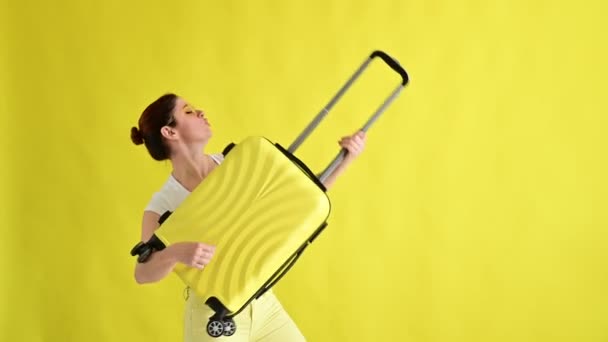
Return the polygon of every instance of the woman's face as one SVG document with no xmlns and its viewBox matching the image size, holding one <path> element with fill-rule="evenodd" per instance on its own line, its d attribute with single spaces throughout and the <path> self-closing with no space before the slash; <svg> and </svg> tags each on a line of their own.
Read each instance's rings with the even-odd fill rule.
<svg viewBox="0 0 608 342">
<path fill-rule="evenodd" d="M 175 129 L 178 132 L 180 140 L 186 143 L 206 143 L 212 136 L 210 125 L 203 111 L 196 108 L 180 97 L 176 100 L 176 105 L 173 112 L 173 118 L 176 122 Z"/>
</svg>

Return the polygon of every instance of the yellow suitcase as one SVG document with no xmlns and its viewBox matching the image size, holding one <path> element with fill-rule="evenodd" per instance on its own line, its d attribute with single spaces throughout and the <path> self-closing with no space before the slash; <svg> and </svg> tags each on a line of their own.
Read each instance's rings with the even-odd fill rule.
<svg viewBox="0 0 608 342">
<path fill-rule="evenodd" d="M 322 183 L 344 158 L 346 151 L 342 150 L 318 177 L 293 153 L 375 57 L 379 57 L 402 76 L 402 80 L 397 88 L 361 129 L 366 131 L 395 98 L 408 82 L 407 73 L 396 61 L 382 51 L 374 51 L 327 105 L 288 149 L 263 137 L 249 137 L 238 143 L 229 145 L 224 151 L 225 159 L 180 205 L 173 213 L 168 212 L 159 219 L 161 225 L 149 241 L 140 243 L 133 248 L 131 255 L 139 255 L 138 261 L 143 262 L 155 251 L 180 241 L 199 241 L 215 245 L 217 250 L 210 263 L 201 270 L 178 264 L 173 271 L 216 312 L 207 323 L 207 332 L 214 337 L 233 335 L 236 329 L 233 318 L 251 302 L 271 288 L 294 264 L 305 249 L 327 225 L 331 205 Z"/>
</svg>

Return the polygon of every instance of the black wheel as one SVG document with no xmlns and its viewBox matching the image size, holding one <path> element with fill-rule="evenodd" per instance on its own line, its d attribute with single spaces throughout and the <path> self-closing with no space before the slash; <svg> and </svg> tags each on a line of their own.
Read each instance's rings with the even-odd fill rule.
<svg viewBox="0 0 608 342">
<path fill-rule="evenodd" d="M 142 251 L 137 260 L 138 260 L 139 263 L 144 263 L 148 260 L 152 253 L 152 249 L 150 248 L 146 245 L 147 248 Z"/>
<path fill-rule="evenodd" d="M 228 336 L 232 336 L 236 331 L 236 326 L 235 322 L 231 319 L 230 319 L 223 322 L 223 335 Z"/>
<path fill-rule="evenodd" d="M 207 331 L 209 335 L 213 337 L 217 337 L 221 336 L 224 332 L 224 324 L 220 321 L 214 320 L 210 320 L 207 325 Z"/>
<path fill-rule="evenodd" d="M 142 253 L 145 248 L 146 247 L 144 242 L 142 241 L 140 241 L 133 247 L 130 253 L 132 257 L 133 256 L 138 255 Z"/>
</svg>

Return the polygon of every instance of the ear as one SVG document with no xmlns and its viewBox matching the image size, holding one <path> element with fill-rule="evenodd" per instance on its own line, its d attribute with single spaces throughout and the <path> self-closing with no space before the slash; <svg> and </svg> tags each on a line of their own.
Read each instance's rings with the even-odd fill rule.
<svg viewBox="0 0 608 342">
<path fill-rule="evenodd" d="M 163 126 L 160 131 L 162 136 L 166 139 L 172 140 L 175 139 L 178 135 L 176 130 L 172 127 L 167 126 Z"/>
</svg>

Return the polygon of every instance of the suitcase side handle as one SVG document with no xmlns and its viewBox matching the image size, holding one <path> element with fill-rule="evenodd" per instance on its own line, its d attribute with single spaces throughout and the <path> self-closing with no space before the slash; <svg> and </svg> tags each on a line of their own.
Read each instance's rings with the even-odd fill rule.
<svg viewBox="0 0 608 342">
<path fill-rule="evenodd" d="M 326 227 L 328 225 L 327 221 L 324 221 L 311 236 L 306 241 L 303 245 L 301 245 L 298 249 L 282 266 L 268 281 L 260 290 L 255 296 L 255 299 L 259 298 L 276 284 L 294 265 L 299 258 L 303 253 L 307 246 L 311 244 L 317 237 Z"/>
<path fill-rule="evenodd" d="M 294 154 L 296 150 L 320 123 L 334 106 L 367 68 L 374 58 L 379 57 L 396 72 L 401 76 L 402 80 L 392 93 L 372 115 L 360 130 L 366 132 L 374 124 L 381 115 L 396 98 L 409 82 L 409 77 L 405 69 L 393 58 L 384 52 L 377 49 L 371 53 L 322 110 L 316 115 L 312 121 L 287 149 L 290 153 Z M 347 149 L 341 149 L 335 158 L 317 178 L 322 182 L 332 173 L 343 160 L 347 153 Z"/>
<path fill-rule="evenodd" d="M 299 248 L 273 275 L 260 289 L 235 312 L 229 312 L 223 304 L 215 297 L 210 297 L 206 302 L 207 305 L 213 309 L 216 315 L 212 316 L 220 320 L 227 318 L 231 319 L 240 313 L 254 300 L 256 300 L 273 287 L 291 268 L 296 262 L 301 255 L 308 242 L 304 246 Z"/>
<path fill-rule="evenodd" d="M 291 268 L 296 262 L 301 255 L 301 251 L 297 251 L 299 252 L 294 253 L 291 257 L 283 266 L 277 273 L 273 279 L 272 277 L 268 284 L 267 284 L 255 295 L 255 299 L 259 298 L 276 284 Z"/>
</svg>

